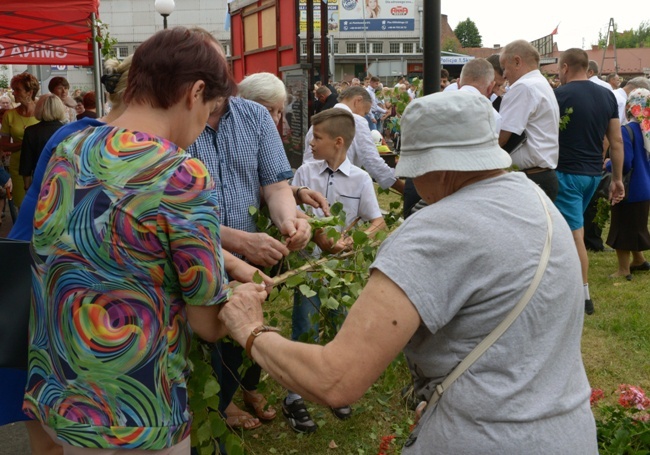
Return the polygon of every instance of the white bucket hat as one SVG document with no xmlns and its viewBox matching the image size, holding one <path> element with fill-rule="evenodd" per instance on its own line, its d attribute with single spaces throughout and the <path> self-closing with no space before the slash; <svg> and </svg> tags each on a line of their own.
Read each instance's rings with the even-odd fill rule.
<svg viewBox="0 0 650 455">
<path fill-rule="evenodd" d="M 487 97 L 467 91 L 452 91 L 438 93 L 414 99 L 406 108 L 401 119 L 401 129 L 402 141 L 400 157 L 396 169 L 396 176 L 414 178 L 432 171 L 479 171 L 508 168 L 512 163 L 509 154 L 498 145 L 493 108 Z"/>
</svg>

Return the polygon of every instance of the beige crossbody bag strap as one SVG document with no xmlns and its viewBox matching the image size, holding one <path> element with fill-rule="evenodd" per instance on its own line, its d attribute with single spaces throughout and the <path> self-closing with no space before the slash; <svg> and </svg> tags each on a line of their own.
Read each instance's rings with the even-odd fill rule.
<svg viewBox="0 0 650 455">
<path fill-rule="evenodd" d="M 502 322 L 479 344 L 473 349 L 470 353 L 436 388 L 427 405 L 428 408 L 435 404 L 455 380 L 459 377 L 504 333 L 521 313 L 534 294 L 545 272 L 551 251 L 551 243 L 553 231 L 552 221 L 548 207 L 542 195 L 542 190 L 536 185 L 534 185 L 542 203 L 546 215 L 547 223 L 547 232 L 546 239 L 538 267 L 531 283 L 526 291 L 519 301 Z"/>
</svg>

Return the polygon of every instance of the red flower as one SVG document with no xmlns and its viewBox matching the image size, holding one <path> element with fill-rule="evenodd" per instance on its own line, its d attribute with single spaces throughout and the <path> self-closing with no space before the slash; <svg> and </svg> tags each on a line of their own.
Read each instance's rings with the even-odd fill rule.
<svg viewBox="0 0 650 455">
<path fill-rule="evenodd" d="M 593 405 L 592 406 L 604 397 L 604 390 L 595 388 L 597 389 L 592 388 L 592 390 L 590 400 L 590 405 Z"/>
<path fill-rule="evenodd" d="M 628 408 L 635 408 L 641 410 L 650 409 L 650 399 L 646 397 L 645 393 L 641 388 L 627 384 L 622 384 L 618 386 L 619 397 L 618 401 L 621 406 Z"/>
<path fill-rule="evenodd" d="M 395 440 L 395 435 L 390 435 L 388 436 L 382 436 L 379 450 L 378 455 L 387 455 L 387 453 L 390 448 L 391 443 L 394 438 Z"/>
</svg>

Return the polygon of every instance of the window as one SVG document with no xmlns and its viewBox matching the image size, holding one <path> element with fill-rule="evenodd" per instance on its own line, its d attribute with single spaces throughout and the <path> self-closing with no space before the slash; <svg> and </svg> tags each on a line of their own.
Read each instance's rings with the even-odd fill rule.
<svg viewBox="0 0 650 455">
<path fill-rule="evenodd" d="M 335 53 L 339 53 L 339 42 L 334 42 L 333 45 L 333 52 Z"/>
<path fill-rule="evenodd" d="M 364 42 L 360 43 L 359 44 L 359 53 L 366 54 L 364 53 L 369 53 L 367 49 L 366 48 L 366 43 Z M 369 42 L 368 44 L 370 44 Z"/>
<path fill-rule="evenodd" d="M 401 43 L 397 42 L 390 42 L 389 47 L 389 52 L 392 53 L 398 54 L 401 53 Z"/>
<path fill-rule="evenodd" d="M 403 53 L 407 54 L 409 53 L 413 53 L 414 51 L 414 43 L 402 43 L 403 49 Z"/>
<path fill-rule="evenodd" d="M 300 43 L 301 47 L 301 54 L 306 56 L 307 52 L 306 42 L 303 41 Z"/>
<path fill-rule="evenodd" d="M 350 42 L 346 43 L 346 53 L 351 54 L 356 54 L 357 52 L 357 43 L 353 43 Z"/>
<path fill-rule="evenodd" d="M 314 53 L 316 54 L 320 54 L 321 52 L 321 45 L 320 41 L 314 43 Z"/>
<path fill-rule="evenodd" d="M 383 53 L 383 42 L 376 42 L 372 43 L 372 53 L 379 54 Z"/>
<path fill-rule="evenodd" d="M 115 48 L 117 59 L 121 60 L 125 58 L 129 55 L 129 51 L 128 46 L 119 46 Z"/>
<path fill-rule="evenodd" d="M 231 56 L 230 48 L 230 44 L 226 42 L 221 42 L 221 45 L 224 51 L 226 56 Z"/>
</svg>

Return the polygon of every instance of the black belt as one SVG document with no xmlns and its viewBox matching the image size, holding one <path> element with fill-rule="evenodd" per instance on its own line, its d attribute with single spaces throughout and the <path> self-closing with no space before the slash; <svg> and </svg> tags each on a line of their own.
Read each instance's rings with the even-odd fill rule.
<svg viewBox="0 0 650 455">
<path fill-rule="evenodd" d="M 533 168 L 524 169 L 520 171 L 523 172 L 527 174 L 527 175 L 540 173 L 545 172 L 552 171 L 553 169 L 538 167 L 531 167 Z"/>
</svg>

